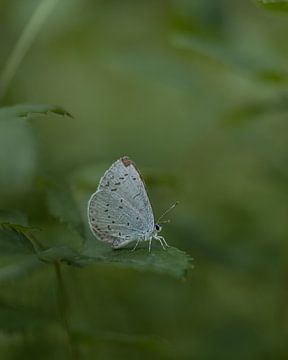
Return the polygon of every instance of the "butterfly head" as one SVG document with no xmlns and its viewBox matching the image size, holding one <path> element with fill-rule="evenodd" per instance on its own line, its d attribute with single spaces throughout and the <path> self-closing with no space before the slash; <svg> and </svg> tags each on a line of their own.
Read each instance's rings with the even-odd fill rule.
<svg viewBox="0 0 288 360">
<path fill-rule="evenodd" d="M 161 231 L 162 229 L 162 227 L 158 224 L 156 222 L 155 227 L 155 229 L 157 233 Z"/>
</svg>

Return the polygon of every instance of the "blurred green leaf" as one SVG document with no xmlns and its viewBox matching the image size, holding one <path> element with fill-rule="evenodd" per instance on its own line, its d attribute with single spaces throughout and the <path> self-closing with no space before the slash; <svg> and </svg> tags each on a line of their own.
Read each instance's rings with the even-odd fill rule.
<svg viewBox="0 0 288 360">
<path fill-rule="evenodd" d="M 171 53 L 168 53 L 160 49 L 147 51 L 140 50 L 135 48 L 133 51 L 119 51 L 106 59 L 105 62 L 112 70 L 116 72 L 132 74 L 135 77 L 156 83 L 165 84 L 165 86 L 170 86 L 181 89 L 189 89 L 189 91 L 193 91 L 197 87 L 198 81 L 197 74 L 192 72 L 190 69 L 190 64 L 184 61 Z"/>
<path fill-rule="evenodd" d="M 16 119 L 12 121 L 8 117 L 1 121 L 0 122 L 0 166 L 1 170 L 0 175 L 0 194 L 4 197 L 8 197 L 12 196 L 16 197 L 31 190 L 36 168 L 36 154 L 33 134 L 30 130 L 26 122 Z M 0 120 L 2 119 L 0 115 Z"/>
<path fill-rule="evenodd" d="M 59 246 L 52 247 L 37 254 L 40 260 L 45 262 L 52 263 L 56 261 L 66 262 L 68 264 L 76 264 L 79 259 L 83 258 L 77 251 L 67 246 L 63 245 Z"/>
<path fill-rule="evenodd" d="M 34 330 L 42 327 L 48 323 L 51 323 L 51 316 L 43 313 L 36 309 L 27 307 L 22 305 L 7 303 L 0 300 L 0 327 L 1 331 L 8 333 L 15 333 Z"/>
<path fill-rule="evenodd" d="M 269 10 L 280 11 L 288 12 L 288 1 L 286 0 L 256 0 L 258 4 L 259 4 Z"/>
<path fill-rule="evenodd" d="M 59 106 L 49 105 L 27 104 L 19 104 L 14 106 L 4 107 L 0 108 L 0 120 L 7 119 L 28 117 L 34 114 L 46 114 L 50 112 L 56 114 L 65 116 L 72 117 L 72 115 L 61 107 Z"/>
<path fill-rule="evenodd" d="M 24 226 L 27 226 L 28 224 L 27 215 L 22 213 L 18 211 L 12 211 L 0 210 L 0 224 L 3 223 L 16 224 Z"/>
<path fill-rule="evenodd" d="M 169 344 L 163 339 L 156 336 L 150 335 L 125 334 L 121 333 L 95 333 L 95 329 L 86 329 L 84 330 L 78 331 L 73 334 L 73 338 L 79 341 L 83 344 L 93 347 L 97 346 L 98 343 L 119 344 L 124 344 L 136 346 L 141 348 L 148 349 L 156 351 L 162 351 L 166 349 Z"/>
<path fill-rule="evenodd" d="M 228 113 L 225 117 L 224 122 L 225 124 L 236 125 L 253 121 L 275 113 L 288 112 L 288 100 L 287 96 L 279 96 L 279 97 L 256 102 L 251 102 L 237 107 Z"/>
<path fill-rule="evenodd" d="M 29 105 L 25 104 L 0 108 L 0 165 L 1 169 L 0 176 L 0 194 L 5 197 L 21 195 L 26 193 L 32 188 L 37 166 L 37 162 L 39 154 L 36 148 L 36 141 L 33 133 L 26 122 L 21 121 L 22 118 L 28 118 L 33 114 L 46 114 L 50 112 L 62 115 L 72 116 L 61 107 L 49 105 Z"/>
<path fill-rule="evenodd" d="M 72 193 L 69 183 L 63 179 L 61 183 L 57 182 L 57 183 L 53 182 L 49 183 L 47 189 L 47 197 L 48 209 L 51 215 L 63 222 L 67 224 L 77 231 L 81 236 L 85 236 L 84 224 L 82 218 L 78 205 L 75 200 Z"/>
<path fill-rule="evenodd" d="M 19 234 L 24 238 L 28 239 L 28 241 L 32 244 L 35 251 L 39 249 L 40 251 L 41 247 L 41 245 L 39 248 L 39 245 L 37 241 L 34 237 L 33 232 L 40 229 L 38 229 L 28 225 L 28 220 L 26 215 L 18 211 L 10 211 L 0 210 L 0 229 L 3 228 L 1 229 L 15 233 L 15 232 Z"/>
<path fill-rule="evenodd" d="M 5 262 L 1 256 L 0 269 L 0 283 L 13 280 L 24 277 L 40 267 L 44 264 L 40 262 L 38 258 L 33 255 L 17 256 L 13 255 L 13 259 L 10 258 Z"/>
<path fill-rule="evenodd" d="M 194 54 L 203 58 L 206 62 L 212 61 L 221 66 L 233 72 L 239 72 L 244 75 L 266 83 L 278 84 L 287 83 L 288 79 L 288 72 L 286 68 L 271 60 L 271 58 L 259 59 L 251 57 L 250 54 L 244 54 L 239 52 L 234 49 L 224 45 L 220 42 L 214 42 L 182 33 L 175 32 L 171 38 L 171 43 L 177 48 L 190 51 Z"/>
<path fill-rule="evenodd" d="M 11 225 L 7 223 L 2 223 L 0 226 L 0 256 L 7 255 L 26 254 L 30 254 L 35 252 L 33 245 L 28 237 L 25 232 L 28 228 L 24 228 L 20 225 Z"/>
</svg>

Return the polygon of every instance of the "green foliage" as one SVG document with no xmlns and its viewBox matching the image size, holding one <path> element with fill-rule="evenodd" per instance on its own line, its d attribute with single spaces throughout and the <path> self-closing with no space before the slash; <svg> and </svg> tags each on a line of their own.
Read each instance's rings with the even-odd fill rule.
<svg viewBox="0 0 288 360">
<path fill-rule="evenodd" d="M 183 277 L 191 266 L 191 258 L 183 252 L 175 248 L 169 248 L 165 251 L 162 249 L 155 249 L 150 253 L 145 249 L 138 249 L 132 253 L 129 249 L 113 250 L 105 244 L 93 246 L 98 240 L 89 241 L 90 245 L 86 250 L 84 255 L 80 253 L 68 246 L 56 246 L 43 251 L 38 248 L 38 256 L 40 260 L 47 262 L 63 261 L 73 266 L 84 266 L 93 263 L 115 263 L 120 266 L 134 268 L 140 270 L 144 270 L 153 271 L 178 277 Z M 80 216 L 80 212 L 77 213 L 77 204 L 73 201 L 71 193 L 63 184 L 57 188 L 50 188 L 47 194 L 48 202 L 48 208 L 52 215 L 57 217 L 60 221 L 64 221 L 73 228 L 78 231 L 85 239 L 85 228 Z M 0 230 L 0 251 L 1 255 L 8 255 L 30 253 L 35 251 L 29 235 L 33 228 L 7 222 L 2 222 Z M 5 218 L 10 218 L 9 212 Z"/>
<path fill-rule="evenodd" d="M 27 277 L 29 275 L 34 272 L 39 270 L 43 264 L 39 260 L 35 255 L 29 255 L 21 253 L 21 256 L 17 256 L 17 252 L 19 255 L 19 250 L 11 256 L 4 256 L 6 257 L 1 256 L 0 265 L 0 283 L 8 282 Z"/>
<path fill-rule="evenodd" d="M 232 125 L 238 125 L 248 123 L 276 114 L 284 114 L 288 112 L 288 102 L 286 96 L 280 96 L 273 99 L 269 99 L 252 103 L 247 103 L 242 106 L 239 106 L 235 109 L 230 112 L 224 120 L 224 123 Z"/>
<path fill-rule="evenodd" d="M 288 12 L 288 1 L 286 0 L 257 0 L 258 3 L 264 7 L 269 10 L 280 11 Z"/>
<path fill-rule="evenodd" d="M 65 223 L 78 232 L 83 237 L 85 236 L 84 219 L 83 220 L 79 210 L 78 205 L 73 197 L 73 194 L 70 188 L 70 183 L 64 180 L 58 183 L 52 182 L 47 186 L 47 198 L 48 210 L 52 216 Z"/>
<path fill-rule="evenodd" d="M 17 304 L 2 302 L 0 299 L 0 331 L 7 333 L 21 333 L 25 332 L 34 331 L 41 328 L 48 323 L 51 322 L 51 317 L 44 313 L 42 313 L 37 309 L 29 308 L 29 307 Z"/>
<path fill-rule="evenodd" d="M 75 333 L 74 336 L 76 339 L 89 348 L 95 349 L 103 344 L 106 346 L 125 345 L 136 347 L 140 349 L 145 351 L 149 350 L 161 354 L 161 352 L 167 355 L 167 342 L 160 338 L 152 335 L 137 335 L 133 334 L 113 333 L 98 333 L 92 330 L 84 332 L 85 331 Z"/>
<path fill-rule="evenodd" d="M 5 223 L 7 223 L 11 225 L 14 224 L 18 224 L 23 226 L 27 226 L 28 224 L 28 222 L 27 215 L 24 214 L 18 211 L 8 211 L 0 210 L 0 224 Z"/>
<path fill-rule="evenodd" d="M 0 213 L 0 256 L 6 255 L 21 254 L 29 254 L 34 253 L 34 248 L 29 237 L 29 232 L 33 230 L 33 228 L 26 226 L 27 222 L 26 216 L 19 212 L 7 212 L 2 210 Z M 14 223 L 19 221 L 20 224 Z"/>
<path fill-rule="evenodd" d="M 34 248 L 30 241 L 25 234 L 26 229 L 19 226 L 12 226 L 9 224 L 0 224 L 0 252 L 1 256 L 6 255 L 21 253 L 25 253 L 29 254 L 34 252 Z"/>
<path fill-rule="evenodd" d="M 65 115 L 69 117 L 72 117 L 72 115 L 61 107 L 59 106 L 48 105 L 32 104 L 19 104 L 14 106 L 4 107 L 0 108 L 0 121 L 3 120 L 7 120 L 11 121 L 11 119 L 16 118 L 28 118 L 33 115 L 42 114 L 44 115 L 49 113 L 55 113 L 55 114 L 64 116 Z"/>
<path fill-rule="evenodd" d="M 192 259 L 185 252 L 181 251 L 176 248 L 170 247 L 165 251 L 162 248 L 154 249 L 149 254 L 147 246 L 144 248 L 138 249 L 133 252 L 126 249 L 119 250 L 117 251 L 106 248 L 101 251 L 97 251 L 97 256 L 89 258 L 80 259 L 75 262 L 82 265 L 96 262 L 113 263 L 122 267 L 130 267 L 139 270 L 156 272 L 173 276 L 177 278 L 184 278 L 191 266 Z"/>
<path fill-rule="evenodd" d="M 27 105 L 17 105 L 0 108 L 0 162 L 1 166 L 0 181 L 0 195 L 9 202 L 11 198 L 23 195 L 31 190 L 33 186 L 33 182 L 37 172 L 37 165 L 38 155 L 35 137 L 31 127 L 22 119 L 27 119 L 33 115 L 46 114 L 49 112 L 64 116 L 64 115 L 71 116 L 70 114 L 60 107 L 56 106 L 42 105 Z"/>
<path fill-rule="evenodd" d="M 156 249 L 149 253 L 147 248 L 139 248 L 133 252 L 129 249 L 113 250 L 107 246 L 95 246 L 95 254 L 88 254 L 93 251 L 86 251 L 85 254 L 80 254 L 68 247 L 63 246 L 59 246 L 37 253 L 40 259 L 46 262 L 62 261 L 70 265 L 83 267 L 84 266 L 104 263 L 126 268 L 130 268 L 142 271 L 146 271 L 169 275 L 177 278 L 181 278 L 185 277 L 187 272 L 191 267 L 192 259 L 184 252 L 172 247 L 168 248 L 165 252 L 162 248 Z"/>
<path fill-rule="evenodd" d="M 126 249 L 122 251 L 113 251 L 107 246 L 97 248 L 97 250 L 101 249 L 101 252 L 97 252 L 97 256 L 93 257 L 88 253 L 84 255 L 79 254 L 69 246 L 56 246 L 41 252 L 38 255 L 40 259 L 46 262 L 64 261 L 70 265 L 83 266 L 87 264 L 100 262 L 111 263 L 142 270 L 154 271 L 169 274 L 178 277 L 182 277 L 190 266 L 190 259 L 185 253 L 173 248 L 169 248 L 167 252 L 157 250 L 150 254 L 145 250 L 140 249 L 133 253 Z M 84 225 L 86 219 L 82 219 L 78 206 L 74 198 L 68 182 L 63 179 L 61 181 L 49 180 L 46 182 L 45 189 L 49 213 L 60 221 L 65 223 L 78 232 L 84 240 L 86 236 L 87 230 Z M 32 228 L 21 226 L 23 225 L 7 222 L 2 222 L 1 227 L 1 255 L 17 253 L 33 252 L 34 249 L 27 233 Z M 10 107 L 0 109 L 0 119 L 6 120 L 25 117 L 26 118 L 34 114 L 45 114 L 52 112 L 62 115 L 71 115 L 59 107 L 36 105 L 17 105 Z M 2 212 L 6 218 L 11 221 L 10 214 Z"/>
<path fill-rule="evenodd" d="M 32 186 L 33 176 L 35 175 L 36 167 L 36 159 L 35 146 L 31 132 L 26 123 L 23 123 L 21 120 L 13 118 L 13 122 L 9 117 L 0 117 L 0 162 L 1 166 L 0 181 L 0 196 L 8 197 L 14 194 L 18 195 L 30 190 Z"/>
<path fill-rule="evenodd" d="M 287 313 L 288 187 L 287 156 L 288 152 L 287 91 L 288 78 L 287 1 L 248 1 L 174 0 L 166 2 L 112 1 L 61 2 L 56 0 L 27 1 L 5 0 L 0 3 L 0 233 L 0 360 L 33 359 L 113 360 L 124 359 L 179 360 L 190 359 L 287 359 Z M 132 253 L 133 244 L 117 251 L 93 237 L 87 223 L 87 203 L 103 173 L 113 161 L 126 154 L 137 163 L 145 180 L 156 218 L 172 203 L 179 199 L 181 205 L 169 215 L 170 223 L 163 225 L 163 235 L 171 247 L 166 251 L 155 241 L 150 254 L 144 242 Z M 191 272 L 192 264 L 190 254 L 194 256 L 196 265 Z"/>
<path fill-rule="evenodd" d="M 60 262 L 64 262 L 70 265 L 76 265 L 77 267 L 77 260 L 82 257 L 78 252 L 70 247 L 64 245 L 62 246 L 57 246 L 49 248 L 46 250 L 39 252 L 38 255 L 39 259 L 45 262 L 50 263 Z"/>
</svg>

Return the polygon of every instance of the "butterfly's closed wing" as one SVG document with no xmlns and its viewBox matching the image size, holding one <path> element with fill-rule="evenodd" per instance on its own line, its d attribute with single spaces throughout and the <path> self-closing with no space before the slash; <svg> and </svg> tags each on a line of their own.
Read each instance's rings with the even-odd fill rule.
<svg viewBox="0 0 288 360">
<path fill-rule="evenodd" d="M 148 238 L 154 230 L 154 218 L 150 202 L 142 179 L 137 169 L 133 163 L 129 158 L 125 157 L 116 161 L 106 172 L 100 181 L 97 191 L 92 196 L 89 202 L 88 209 L 88 213 L 89 223 L 92 231 L 99 239 L 110 243 L 115 247 L 124 246 L 129 242 L 135 240 Z"/>
</svg>

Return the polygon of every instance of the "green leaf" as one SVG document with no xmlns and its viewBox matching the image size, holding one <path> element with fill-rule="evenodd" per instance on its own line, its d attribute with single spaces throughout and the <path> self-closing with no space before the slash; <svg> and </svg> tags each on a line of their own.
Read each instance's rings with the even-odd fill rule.
<svg viewBox="0 0 288 360">
<path fill-rule="evenodd" d="M 22 305 L 16 304 L 7 303 L 0 300 L 0 328 L 3 332 L 8 333 L 16 333 L 25 331 L 34 330 L 38 328 L 42 328 L 46 323 L 51 323 L 51 316 L 45 314 L 37 309 L 27 307 Z"/>
<path fill-rule="evenodd" d="M 7 255 L 28 254 L 35 253 L 34 248 L 29 238 L 25 233 L 25 231 L 30 228 L 23 227 L 20 225 L 11 224 L 7 223 L 2 223 L 0 226 L 0 256 Z"/>
<path fill-rule="evenodd" d="M 97 262 L 102 262 L 110 264 L 114 264 L 121 267 L 127 267 L 143 271 L 150 271 L 173 276 L 178 278 L 185 277 L 186 273 L 192 266 L 192 258 L 184 252 L 173 247 L 169 247 L 165 252 L 162 248 L 155 248 L 149 253 L 147 247 L 143 248 L 139 248 L 134 251 L 130 251 L 130 249 L 122 249 L 114 250 L 107 246 L 103 247 L 102 252 L 93 257 L 87 257 L 76 261 L 76 264 L 83 265 L 89 264 Z"/>
<path fill-rule="evenodd" d="M 22 238 L 27 240 L 32 245 L 35 250 L 39 247 L 37 242 L 34 238 L 33 232 L 36 230 L 38 231 L 40 230 L 34 227 L 28 226 L 28 220 L 26 215 L 18 211 L 12 211 L 0 210 L 0 229 L 4 230 L 7 232 L 9 232 L 15 236 L 15 233 L 19 234 Z"/>
<path fill-rule="evenodd" d="M 204 60 L 208 63 L 212 61 L 221 66 L 226 70 L 240 73 L 245 76 L 267 83 L 278 84 L 287 83 L 288 77 L 287 69 L 268 58 L 255 59 L 248 54 L 247 55 L 226 46 L 221 43 L 208 41 L 203 39 L 191 36 L 188 36 L 184 33 L 174 33 L 171 39 L 172 45 L 179 49 L 189 51 L 195 55 L 200 56 L 202 61 Z"/>
<path fill-rule="evenodd" d="M 86 257 L 80 255 L 76 250 L 64 245 L 60 245 L 62 246 L 56 246 L 40 252 L 37 254 L 40 260 L 45 262 L 52 263 L 56 261 L 66 262 L 68 264 L 73 264 L 77 265 L 77 261 Z"/>
<path fill-rule="evenodd" d="M 66 223 L 79 233 L 80 235 L 85 236 L 85 231 L 84 226 L 79 208 L 74 198 L 69 184 L 63 179 L 62 182 L 57 184 L 53 182 L 48 185 L 47 192 L 47 196 L 48 210 L 50 214 L 62 222 Z"/>
<path fill-rule="evenodd" d="M 192 268 L 192 259 L 188 254 L 173 247 L 169 247 L 165 252 L 162 248 L 154 249 L 149 253 L 147 248 L 139 248 L 132 252 L 128 249 L 122 249 L 114 250 L 104 244 L 103 246 L 97 246 L 94 256 L 91 256 L 91 252 L 89 251 L 83 254 L 78 253 L 74 250 L 65 246 L 54 247 L 40 253 L 38 253 L 40 260 L 47 262 L 63 261 L 70 265 L 82 267 L 95 264 L 107 264 L 114 265 L 125 268 L 131 268 L 142 271 L 150 271 L 168 275 L 178 278 L 181 278 L 185 276 L 188 270 Z"/>
<path fill-rule="evenodd" d="M 225 116 L 224 123 L 228 125 L 237 125 L 254 121 L 262 116 L 266 116 L 288 111 L 288 102 L 286 96 L 281 96 L 283 97 L 278 97 L 274 99 L 268 99 L 261 101 L 256 102 L 252 102 L 239 106 L 231 111 Z"/>
<path fill-rule="evenodd" d="M 24 122 L 19 119 L 15 119 L 11 122 L 8 118 L 0 122 L 0 165 L 1 169 L 0 174 L 0 195 L 11 200 L 11 196 L 16 197 L 32 189 L 33 179 L 35 174 L 36 164 L 36 150 L 33 135 L 26 122 Z"/>
<path fill-rule="evenodd" d="M 28 224 L 27 217 L 28 216 L 18 211 L 11 211 L 1 210 L 0 208 L 0 224 L 3 223 L 16 224 L 24 226 L 27 226 Z"/>
<path fill-rule="evenodd" d="M 269 10 L 278 11 L 288 12 L 288 0 L 256 0 L 258 4 L 259 4 Z"/>
<path fill-rule="evenodd" d="M 90 347 L 94 347 L 101 343 L 106 343 L 107 345 L 124 344 L 131 346 L 136 346 L 140 348 L 153 350 L 159 352 L 165 351 L 169 345 L 169 343 L 163 339 L 157 336 L 153 335 L 125 334 L 121 333 L 111 333 L 113 332 L 105 333 L 99 333 L 95 332 L 95 329 L 87 329 L 79 331 L 73 333 L 73 337 L 83 345 L 84 344 Z"/>
<path fill-rule="evenodd" d="M 164 51 L 163 49 L 159 48 L 149 52 L 136 48 L 131 51 L 125 51 L 113 53 L 113 54 L 106 57 L 106 64 L 114 71 L 126 72 L 142 80 L 163 83 L 178 89 L 183 89 L 191 91 L 195 90 L 195 85 L 198 81 L 197 74 L 190 71 L 190 65 L 184 61 L 180 61 L 180 58 L 170 52 Z"/>
<path fill-rule="evenodd" d="M 31 232 L 35 230 L 34 228 L 28 226 L 27 217 L 26 215 L 17 211 L 8 211 L 0 210 L 0 283 L 6 281 L 22 277 L 29 273 L 42 264 L 35 255 L 35 250 L 37 245 L 32 240 Z"/>
<path fill-rule="evenodd" d="M 49 105 L 13 105 L 15 106 L 4 107 L 0 108 L 0 164 L 1 168 L 0 177 L 0 194 L 4 199 L 8 198 L 10 201 L 12 196 L 16 197 L 25 194 L 31 190 L 33 186 L 33 182 L 38 164 L 39 153 L 36 148 L 36 140 L 33 132 L 28 123 L 21 119 L 28 118 L 33 114 L 46 114 L 50 112 L 62 115 L 72 116 L 61 107 Z"/>
<path fill-rule="evenodd" d="M 14 106 L 4 107 L 0 108 L 0 120 L 8 119 L 13 118 L 27 118 L 32 115 L 35 114 L 46 114 L 50 112 L 56 114 L 65 116 L 72 117 L 72 115 L 60 106 L 48 105 L 26 104 L 19 104 Z"/>
<path fill-rule="evenodd" d="M 13 259 L 6 257 L 1 257 L 0 266 L 0 283 L 13 280 L 24 277 L 43 265 L 38 258 L 33 255 L 17 256 L 16 257 L 14 253 Z"/>
</svg>

